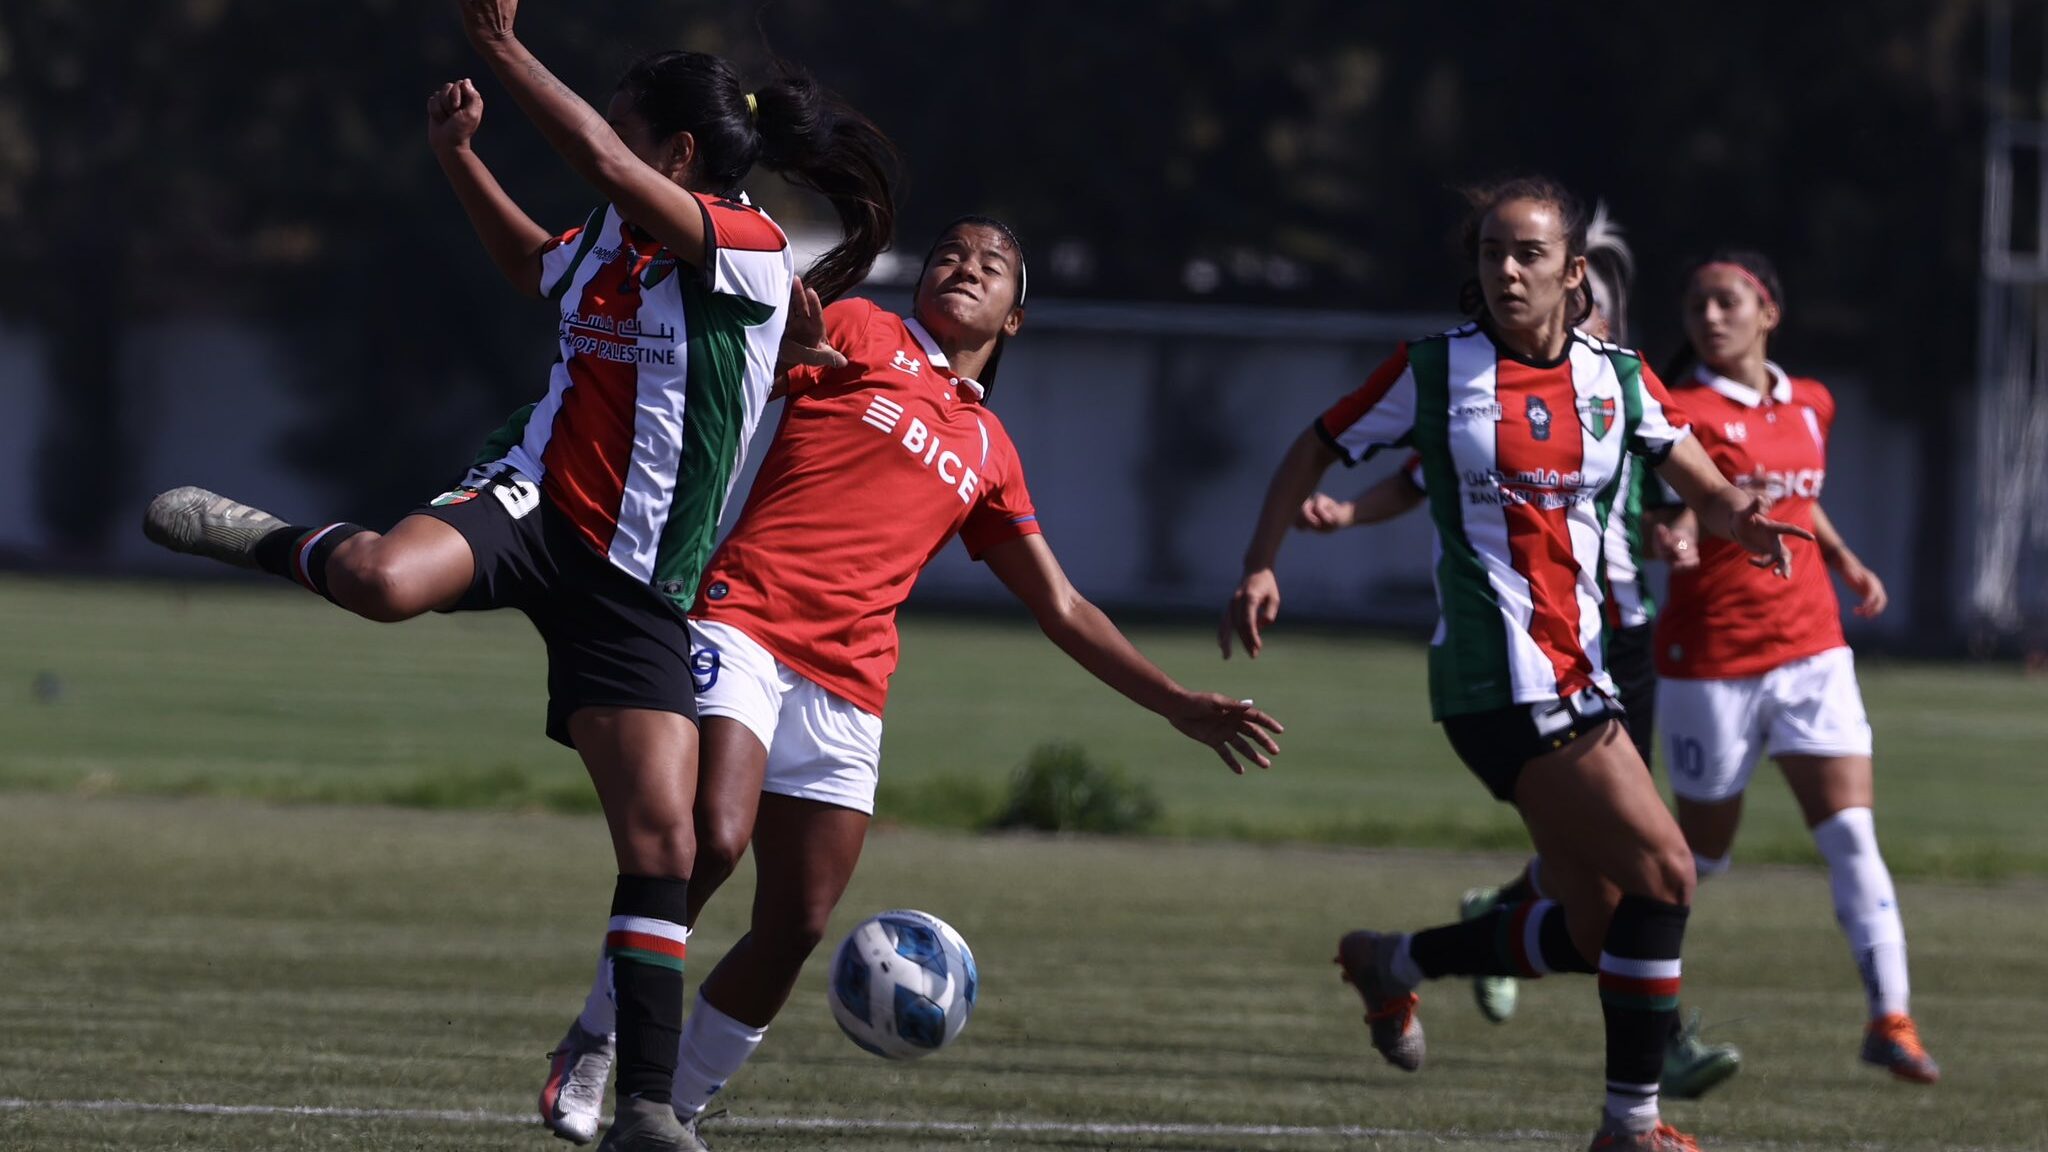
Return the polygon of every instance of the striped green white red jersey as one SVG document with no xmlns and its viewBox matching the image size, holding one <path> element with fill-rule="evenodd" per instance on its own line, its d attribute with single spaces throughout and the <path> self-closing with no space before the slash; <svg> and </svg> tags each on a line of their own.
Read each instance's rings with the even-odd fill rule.
<svg viewBox="0 0 2048 1152">
<path fill-rule="evenodd" d="M 608 205 L 591 213 L 584 225 L 554 238 L 542 255 L 541 291 L 560 303 L 559 355 L 545 396 L 491 438 L 490 445 L 505 446 L 495 462 L 531 478 L 592 548 L 687 611 L 714 540 L 716 527 L 771 389 L 795 266 L 787 237 L 762 211 L 743 200 L 694 194 L 704 215 L 709 253 L 702 269 L 683 261 Z"/>
<path fill-rule="evenodd" d="M 1614 692 L 1602 659 L 1601 574 L 1607 520 L 1620 491 L 1623 459 L 1630 454 L 1658 464 L 1687 432 L 1669 422 L 1664 388 L 1637 354 L 1574 331 L 1556 362 L 1534 363 L 1500 348 L 1480 327 L 1469 325 L 1404 345 L 1359 388 L 1325 411 L 1314 426 L 1328 444 L 1352 465 L 1387 447 L 1413 447 L 1420 461 L 1430 513 L 1437 530 L 1434 576 L 1441 618 L 1430 649 L 1431 710 L 1436 719 L 1552 700 L 1589 688 Z"/>
</svg>

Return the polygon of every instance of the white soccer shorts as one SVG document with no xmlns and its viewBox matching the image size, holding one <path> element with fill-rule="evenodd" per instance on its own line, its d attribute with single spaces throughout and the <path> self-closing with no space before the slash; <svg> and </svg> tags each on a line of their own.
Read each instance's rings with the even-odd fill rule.
<svg viewBox="0 0 2048 1152">
<path fill-rule="evenodd" d="M 788 667 L 741 630 L 716 621 L 689 620 L 692 648 L 691 664 L 699 717 L 723 716 L 743 723 L 768 749 L 763 791 L 853 809 L 872 816 L 878 780 L 882 722 Z"/>
<path fill-rule="evenodd" d="M 1868 756 L 1872 751 L 1872 735 L 1857 681 L 1851 649 L 1843 646 L 1783 665 L 1757 677 L 1711 680 L 1663 679 L 1657 695 L 1657 727 L 1665 740 L 1672 790 L 1685 800 L 1716 804 L 1743 793 L 1761 755 Z"/>
</svg>

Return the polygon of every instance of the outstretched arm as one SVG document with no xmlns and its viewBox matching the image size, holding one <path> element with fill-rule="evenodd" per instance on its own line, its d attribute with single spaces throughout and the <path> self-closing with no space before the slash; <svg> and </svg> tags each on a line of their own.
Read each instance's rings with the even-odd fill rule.
<svg viewBox="0 0 2048 1152">
<path fill-rule="evenodd" d="M 676 255 L 700 268 L 708 264 L 707 227 L 703 206 L 693 196 L 633 153 L 601 114 L 562 83 L 518 40 L 513 30 L 518 0 L 455 0 L 469 41 L 556 152 L 626 217 L 655 236 Z"/>
<path fill-rule="evenodd" d="M 1824 560 L 1860 598 L 1860 602 L 1854 610 L 1859 617 L 1873 618 L 1881 614 L 1888 605 L 1888 595 L 1881 580 L 1862 564 L 1859 557 L 1850 549 L 1820 504 L 1816 502 L 1813 509 L 1814 531 Z"/>
<path fill-rule="evenodd" d="M 504 276 L 524 295 L 540 296 L 540 256 L 551 235 L 522 211 L 503 189 L 470 145 L 480 124 L 483 101 L 473 84 L 466 79 L 441 86 L 428 100 L 428 138 L 434 154 L 487 253 Z"/>
<path fill-rule="evenodd" d="M 1701 530 L 1732 540 L 1751 553 L 1751 562 L 1759 567 L 1770 567 L 1786 578 L 1791 574 L 1792 559 L 1786 536 L 1814 540 L 1813 533 L 1765 516 L 1767 505 L 1763 498 L 1730 485 L 1695 438 L 1686 437 L 1677 441 L 1656 471 L 1697 516 Z"/>
<path fill-rule="evenodd" d="M 1042 535 L 1029 535 L 990 547 L 981 559 L 1030 610 L 1047 637 L 1095 677 L 1143 707 L 1165 718 L 1184 734 L 1212 748 L 1235 773 L 1244 771 L 1240 757 L 1266 769 L 1279 748 L 1270 734 L 1282 731 L 1281 725 L 1247 701 L 1185 689 L 1141 654 L 1104 613 L 1072 587 Z"/>
<path fill-rule="evenodd" d="M 1231 652 L 1231 637 L 1234 630 L 1249 656 L 1256 658 L 1262 646 L 1259 629 L 1277 620 L 1280 596 L 1273 568 L 1281 544 L 1305 499 L 1310 495 L 1337 455 L 1311 426 L 1296 439 L 1272 477 L 1253 537 L 1244 557 L 1244 575 L 1233 596 L 1219 630 L 1219 643 L 1226 660 Z"/>
</svg>

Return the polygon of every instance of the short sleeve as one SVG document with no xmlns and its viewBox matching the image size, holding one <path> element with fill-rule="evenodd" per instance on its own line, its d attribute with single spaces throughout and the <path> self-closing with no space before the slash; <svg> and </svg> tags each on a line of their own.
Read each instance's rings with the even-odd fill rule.
<svg viewBox="0 0 2048 1152">
<path fill-rule="evenodd" d="M 783 394 L 793 396 L 802 394 L 836 375 L 861 371 L 861 350 L 871 341 L 870 330 L 877 318 L 886 315 L 874 302 L 858 298 L 844 298 L 826 306 L 823 313 L 826 342 L 849 360 L 847 367 L 831 369 L 820 366 L 794 366 L 783 374 Z"/>
<path fill-rule="evenodd" d="M 736 200 L 693 193 L 704 213 L 710 266 L 705 269 L 714 292 L 738 297 L 777 309 L 786 306 L 794 272 L 794 259 L 783 231 L 759 209 Z"/>
<path fill-rule="evenodd" d="M 1667 390 L 1647 364 L 1635 359 L 1635 372 L 1623 372 L 1623 387 L 1633 394 L 1624 398 L 1634 418 L 1629 426 L 1627 447 L 1630 452 L 1643 458 L 1653 467 L 1661 464 L 1677 443 L 1690 435 L 1690 424 L 1673 404 Z"/>
<path fill-rule="evenodd" d="M 961 529 L 960 537 L 971 558 L 978 560 L 991 548 L 1003 543 L 1042 533 L 1038 517 L 1026 484 L 1020 458 L 1004 438 L 1004 466 L 1000 474 L 982 488 Z"/>
<path fill-rule="evenodd" d="M 1341 399 L 1318 418 L 1313 426 L 1321 438 L 1349 465 L 1356 465 L 1383 448 L 1407 445 L 1412 438 L 1417 406 L 1415 381 L 1406 343 L 1391 357 L 1377 368 L 1360 387 Z"/>
<path fill-rule="evenodd" d="M 600 237 L 608 210 L 607 206 L 598 206 L 582 225 L 551 238 L 540 253 L 541 271 L 539 290 L 544 298 L 558 298 L 575 278 L 576 270 Z"/>
<path fill-rule="evenodd" d="M 1831 432 L 1837 409 L 1831 392 L 1817 381 L 1804 381 L 1804 401 L 1813 414 L 1818 425 L 1818 433 L 1824 445 Z"/>
</svg>

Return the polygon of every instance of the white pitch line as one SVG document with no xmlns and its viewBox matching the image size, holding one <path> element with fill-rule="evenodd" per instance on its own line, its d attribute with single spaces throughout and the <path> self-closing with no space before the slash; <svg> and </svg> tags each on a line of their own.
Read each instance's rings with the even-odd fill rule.
<svg viewBox="0 0 2048 1152">
<path fill-rule="evenodd" d="M 794 1117 L 720 1117 L 711 1128 L 745 1131 L 797 1130 L 860 1133 L 969 1135 L 973 1136 L 1028 1135 L 1237 1138 L 1418 1139 L 1490 1144 L 1577 1141 L 1583 1134 L 1536 1130 L 1493 1132 L 1384 1128 L 1348 1125 L 1307 1126 L 1170 1123 L 1095 1123 L 1048 1121 L 928 1121 L 869 1118 Z M 201 1116 L 280 1116 L 353 1120 L 389 1120 L 502 1125 L 539 1126 L 535 1113 L 511 1113 L 477 1109 L 410 1109 L 293 1105 L 241 1105 L 193 1102 L 157 1102 L 130 1100 L 39 1099 L 0 1097 L 0 1111 L 56 1111 L 177 1114 Z M 1889 1152 L 1901 1146 L 1860 1141 L 1843 1147 L 1870 1152 Z M 2018 1152 L 2007 1148 L 1951 1147 L 1946 1152 Z M 1777 1147 L 1783 1142 L 1766 1140 L 1737 1142 L 1748 1147 Z"/>
</svg>

